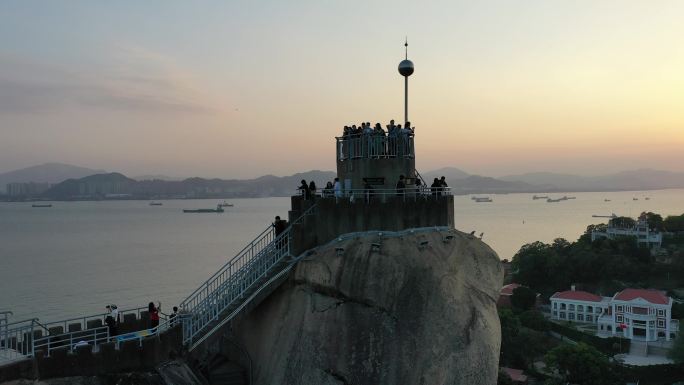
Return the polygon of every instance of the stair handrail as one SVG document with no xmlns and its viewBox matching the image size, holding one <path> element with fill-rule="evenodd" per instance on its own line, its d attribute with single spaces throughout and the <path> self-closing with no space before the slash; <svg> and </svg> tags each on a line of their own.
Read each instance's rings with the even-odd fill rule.
<svg viewBox="0 0 684 385">
<path fill-rule="evenodd" d="M 300 223 L 316 209 L 315 202 L 297 218 L 291 222 L 283 232 L 255 251 L 254 245 L 261 246 L 263 239 L 275 235 L 271 225 L 235 257 L 215 273 L 179 305 L 186 314 L 183 324 L 184 342 L 192 342 L 195 337 L 200 334 L 205 327 L 215 320 L 248 290 L 252 287 L 257 280 L 263 276 L 285 256 L 290 255 L 291 235 L 292 225 Z M 236 262 L 248 255 L 252 256 L 234 271 L 230 269 Z M 230 276 L 223 278 L 218 278 L 228 270 Z M 226 294 L 232 295 L 228 302 L 223 299 Z M 205 340 L 206 336 L 200 336 L 200 340 Z M 235 293 L 236 285 L 239 292 Z M 222 279 L 221 283 L 216 281 Z"/>
<path fill-rule="evenodd" d="M 209 278 L 203 282 L 203 283 L 181 302 L 179 307 L 188 311 L 190 310 L 187 305 L 192 303 L 192 302 L 199 293 L 209 287 L 209 285 L 215 281 L 218 276 L 228 270 L 234 265 L 235 265 L 250 251 L 254 250 L 254 246 L 270 235 L 275 235 L 273 225 L 270 225 L 265 229 L 255 238 L 231 259 L 227 262 Z M 315 203 L 310 207 L 306 209 L 301 215 L 289 224 L 288 228 L 257 251 L 253 253 L 253 257 L 255 257 L 263 250 L 267 248 L 283 237 L 289 234 L 290 229 L 293 224 L 298 224 L 315 209 L 316 205 Z M 233 272 L 235 273 L 239 272 L 241 268 Z M 215 292 L 216 289 L 211 292 Z"/>
<path fill-rule="evenodd" d="M 274 234 L 274 230 L 272 225 L 270 225 L 264 230 L 234 257 L 226 263 L 208 279 L 203 282 L 196 290 L 180 303 L 179 308 L 189 311 L 188 305 L 192 303 L 201 293 L 203 290 L 207 290 L 216 280 L 219 276 L 227 271 L 230 271 L 230 268 L 239 263 L 246 256 L 251 252 L 254 256 L 259 252 L 254 253 L 254 246 L 263 243 L 263 240 Z M 260 251 L 272 242 L 269 242 L 262 248 L 258 250 Z M 215 290 L 211 290 L 212 294 Z M 207 292 L 207 297 L 209 293 Z"/>
<path fill-rule="evenodd" d="M 194 291 L 189 295 L 181 302 L 180 307 L 182 308 L 183 304 L 185 303 L 198 292 L 204 288 L 205 284 L 214 279 L 218 275 L 224 271 L 233 264 L 235 263 L 236 259 L 240 257 L 251 246 L 253 246 L 254 242 L 261 238 L 267 233 L 272 230 L 274 226 L 270 225 L 266 228 L 256 237 L 240 251 L 231 259 L 227 262 L 206 280 Z"/>
</svg>

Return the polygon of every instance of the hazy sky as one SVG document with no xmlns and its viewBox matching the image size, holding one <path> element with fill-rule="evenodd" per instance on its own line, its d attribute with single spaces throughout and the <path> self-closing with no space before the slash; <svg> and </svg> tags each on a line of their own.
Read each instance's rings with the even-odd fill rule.
<svg viewBox="0 0 684 385">
<path fill-rule="evenodd" d="M 410 56 L 417 68 L 410 80 L 409 117 L 416 127 L 417 168 L 426 171 L 448 165 L 491 176 L 543 170 L 591 174 L 646 167 L 684 171 L 684 1 L 598 1 L 446 1 L 442 2 L 356 1 L 53 1 L 5 0 L 0 3 L 0 173 L 45 162 L 61 162 L 137 175 L 248 177 L 266 174 L 284 175 L 311 169 L 335 169 L 334 138 L 345 124 L 403 119 L 403 81 L 396 68 L 403 55 L 403 38 L 408 35 Z"/>
</svg>

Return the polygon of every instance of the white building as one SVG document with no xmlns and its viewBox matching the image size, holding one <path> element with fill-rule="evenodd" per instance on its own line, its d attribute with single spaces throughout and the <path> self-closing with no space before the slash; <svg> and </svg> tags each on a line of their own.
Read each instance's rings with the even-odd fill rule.
<svg viewBox="0 0 684 385">
<path fill-rule="evenodd" d="M 615 336 L 619 334 L 626 338 L 647 341 L 655 341 L 659 339 L 670 340 L 679 329 L 679 321 L 671 319 L 672 299 L 662 291 L 647 289 L 626 289 L 616 294 L 612 297 L 603 297 L 582 291 L 576 291 L 573 286 L 572 290 L 554 293 L 551 297 L 551 318 L 555 320 L 597 324 L 597 334 L 605 336 Z"/>
<path fill-rule="evenodd" d="M 616 217 L 613 213 L 613 219 L 609 220 L 606 231 L 592 231 L 591 237 L 592 241 L 601 238 L 605 238 L 614 239 L 620 237 L 635 237 L 639 245 L 645 246 L 651 249 L 659 249 L 662 244 L 662 233 L 649 229 L 646 214 L 642 213 L 633 227 L 628 227 L 621 226 L 621 225 L 613 222 Z"/>
</svg>

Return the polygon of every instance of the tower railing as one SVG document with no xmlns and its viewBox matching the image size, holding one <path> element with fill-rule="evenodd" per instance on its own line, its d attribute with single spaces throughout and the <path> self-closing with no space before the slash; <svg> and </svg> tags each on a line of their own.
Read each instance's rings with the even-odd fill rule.
<svg viewBox="0 0 684 385">
<path fill-rule="evenodd" d="M 376 188 L 372 187 L 361 189 L 347 189 L 341 190 L 337 193 L 332 189 L 323 189 L 315 193 L 317 199 L 326 199 L 335 200 L 335 202 L 348 201 L 383 202 L 383 203 L 397 200 L 405 202 L 411 202 L 429 200 L 438 200 L 445 196 L 455 195 L 450 187 L 432 187 L 422 184 L 420 185 L 409 185 L 403 188 Z M 298 194 L 305 196 L 305 192 L 298 190 Z"/>
<path fill-rule="evenodd" d="M 276 274 L 275 267 L 291 254 L 292 234 L 292 226 L 301 222 L 307 216 L 314 212 L 317 205 L 313 205 L 298 218 L 293 221 L 282 233 L 276 236 L 274 226 L 269 226 L 263 231 L 241 251 L 214 274 L 180 304 L 183 329 L 183 341 L 191 350 L 204 340 L 217 328 L 217 324 L 223 324 L 235 315 L 235 310 L 243 307 L 249 298 L 250 293 L 259 287 L 269 275 Z M 232 313 L 227 311 L 233 309 Z"/>
<path fill-rule="evenodd" d="M 341 137 L 336 137 L 337 160 L 342 161 L 365 158 L 372 159 L 395 158 L 415 158 L 414 143 L 414 135 L 412 132 L 406 133 L 400 133 L 396 135 L 388 135 L 372 132 L 374 133 L 345 135 Z"/>
</svg>

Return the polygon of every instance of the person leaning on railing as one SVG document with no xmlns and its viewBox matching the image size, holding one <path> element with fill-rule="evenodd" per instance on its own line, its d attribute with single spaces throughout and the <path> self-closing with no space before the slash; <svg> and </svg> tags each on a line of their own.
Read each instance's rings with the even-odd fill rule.
<svg viewBox="0 0 684 385">
<path fill-rule="evenodd" d="M 434 180 L 431 186 L 430 187 L 432 195 L 436 197 L 439 193 L 439 191 L 441 187 L 441 183 L 439 179 L 438 178 L 434 178 Z"/>
<path fill-rule="evenodd" d="M 445 176 L 442 176 L 440 180 L 439 179 L 440 188 L 442 195 L 447 195 L 447 192 L 448 184 L 446 183 Z"/>
<path fill-rule="evenodd" d="M 332 197 L 333 195 L 333 185 L 329 180 L 326 184 L 326 185 L 322 192 L 322 196 L 327 198 L 328 197 Z"/>
<path fill-rule="evenodd" d="M 400 175 L 399 179 L 396 185 L 397 195 L 398 196 L 402 196 L 405 194 L 405 190 L 406 186 L 405 183 L 405 179 L 404 175 Z"/>
</svg>

